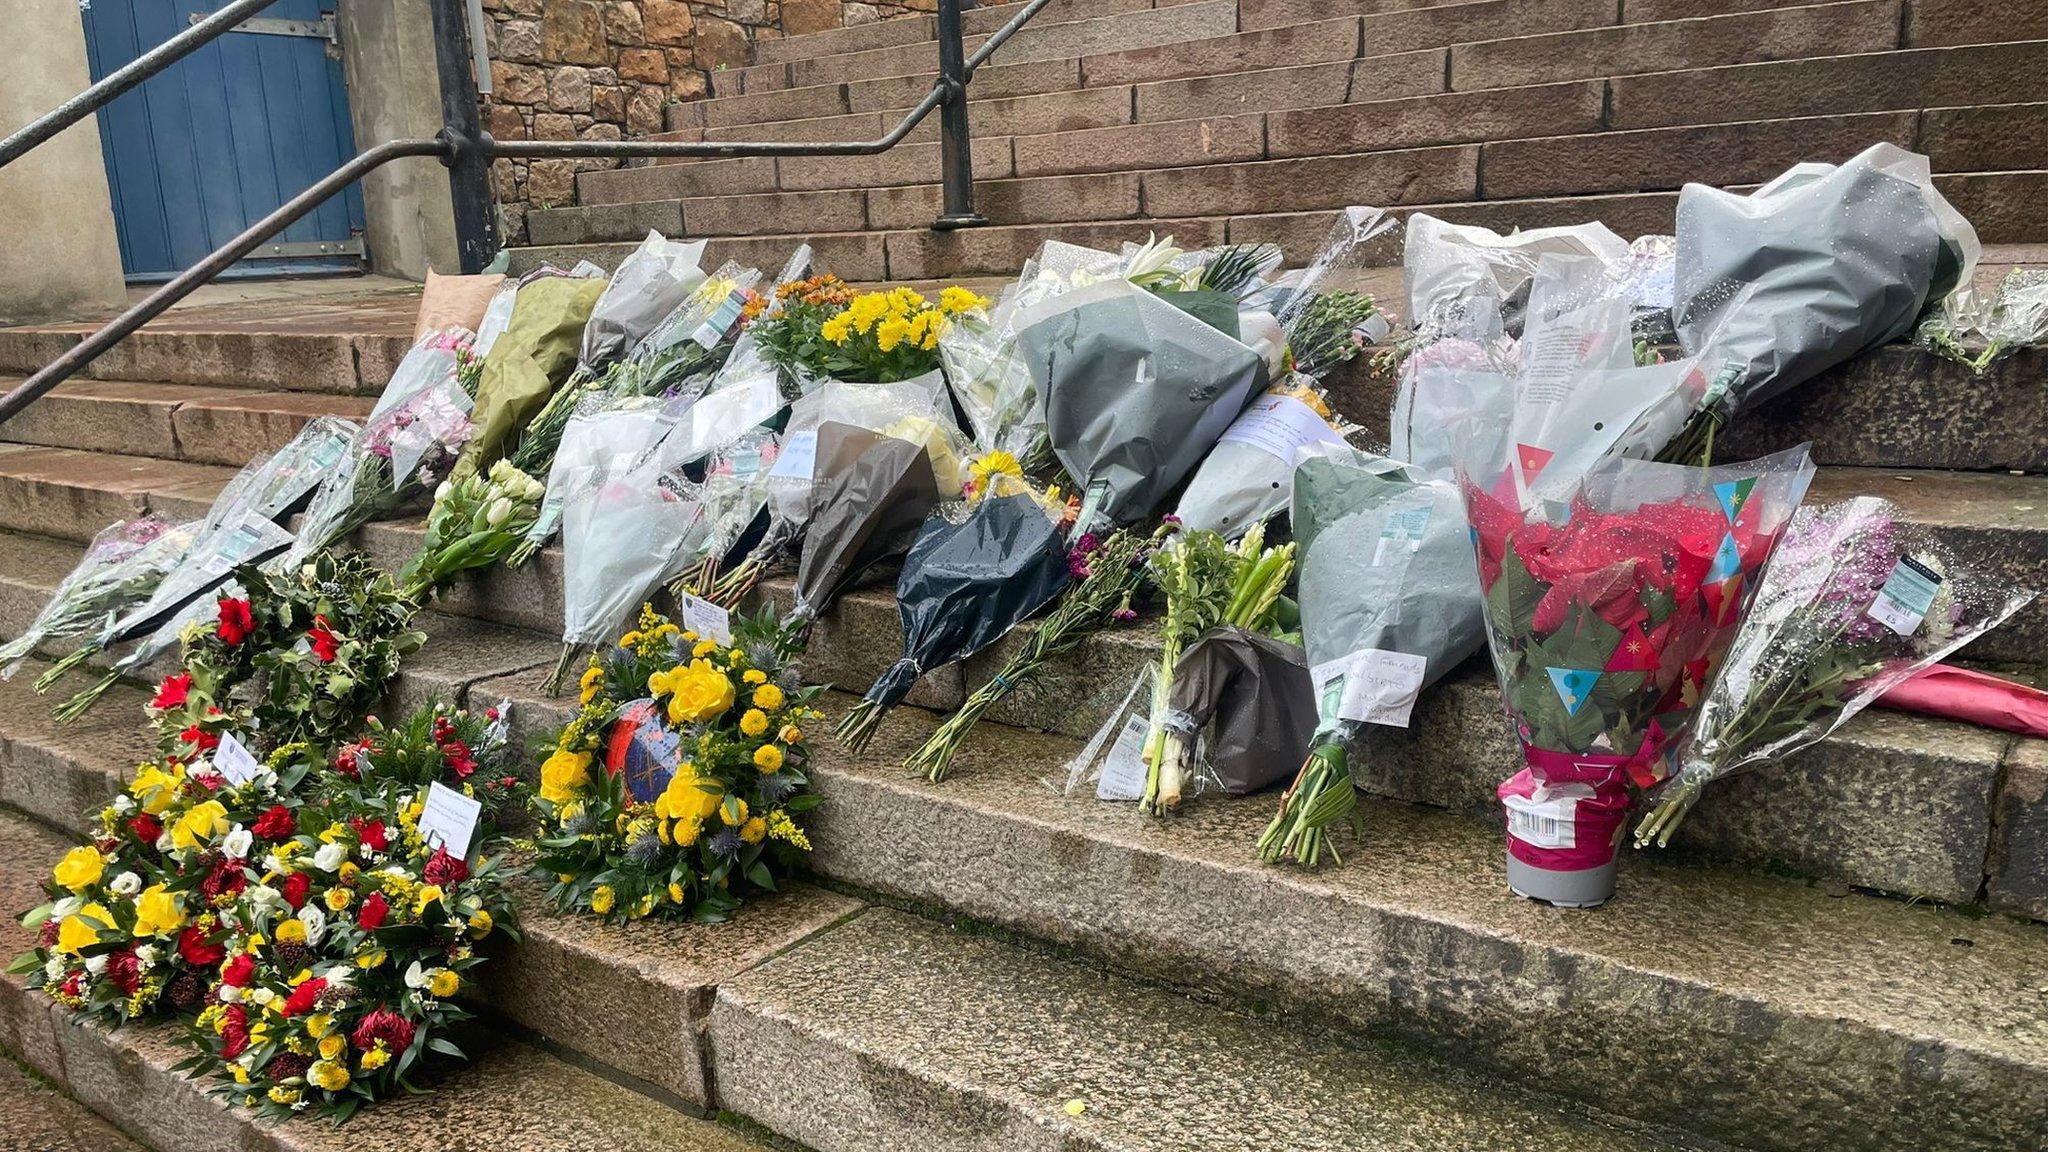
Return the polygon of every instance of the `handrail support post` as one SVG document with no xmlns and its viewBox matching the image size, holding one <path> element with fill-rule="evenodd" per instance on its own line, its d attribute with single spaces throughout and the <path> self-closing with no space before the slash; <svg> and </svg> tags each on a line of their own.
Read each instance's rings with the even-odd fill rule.
<svg viewBox="0 0 2048 1152">
<path fill-rule="evenodd" d="M 942 89 L 941 122 L 943 209 L 933 226 L 936 230 L 950 230 L 988 224 L 987 219 L 975 211 L 970 134 L 967 105 L 968 66 L 962 40 L 962 0 L 939 0 L 936 31 L 939 54 L 939 83 Z"/>
<path fill-rule="evenodd" d="M 429 0 L 434 29 L 435 49 L 444 127 L 437 137 L 450 146 L 443 160 L 448 170 L 460 273 L 470 276 L 481 272 L 497 253 L 495 210 L 491 186 L 491 140 L 483 130 L 470 38 L 466 0 Z"/>
</svg>

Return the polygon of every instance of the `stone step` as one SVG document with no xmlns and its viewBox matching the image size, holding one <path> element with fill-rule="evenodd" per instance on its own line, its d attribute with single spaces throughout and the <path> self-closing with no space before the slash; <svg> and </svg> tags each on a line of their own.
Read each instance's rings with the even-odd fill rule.
<svg viewBox="0 0 2048 1152">
<path fill-rule="evenodd" d="M 940 233 L 924 228 L 879 232 L 796 233 L 711 239 L 707 258 L 773 266 L 799 243 L 813 243 L 825 267 L 856 281 L 921 280 L 1012 275 L 1049 239 L 1108 248 L 1148 233 L 1174 236 L 1186 246 L 1270 241 L 1293 253 L 1318 250 L 1334 217 L 1327 210 L 1206 216 L 1146 217 L 1125 221 L 1000 225 Z M 1449 220 L 1501 229 L 1538 227 L 1598 220 L 1624 236 L 1671 232 L 1677 192 L 1649 192 L 1416 204 L 1397 211 L 1426 211 Z M 2038 170 L 1937 174 L 1936 185 L 1973 224 L 1983 242 L 1994 245 L 2037 243 L 2043 236 L 2044 190 L 2048 190 L 2048 174 Z M 535 246 L 510 250 L 515 274 L 548 262 L 567 267 L 582 259 L 612 268 L 634 247 L 628 243 Z M 1374 258 L 1383 264 L 1399 263 L 1398 247 L 1390 244 Z M 1186 177 L 1198 188 L 1201 175 Z"/>
<path fill-rule="evenodd" d="M 1272 27 L 1343 14 L 1374 16 L 1406 13 L 1465 3 L 1471 0 L 1413 0 L 1240 0 L 1240 25 L 1246 29 Z M 1618 5 L 1621 23 L 1634 23 L 1751 11 L 1761 8 L 1801 6 L 1811 0 L 1624 0 Z"/>
<path fill-rule="evenodd" d="M 13 443 L 161 458 L 240 467 L 256 454 L 277 451 L 314 417 L 331 414 L 357 419 L 369 415 L 373 399 L 302 392 L 257 391 L 210 386 L 74 379 L 57 387 L 0 428 L 0 440 Z M 0 379 L 0 388 L 11 387 L 17 380 Z"/>
<path fill-rule="evenodd" d="M 590 1149 L 594 1152 L 665 1149 L 681 1152 L 763 1152 L 769 1146 L 736 1129 L 693 1117 L 565 1061 L 481 1027 L 466 1029 L 462 1040 L 470 1062 L 445 1061 L 425 1083 L 429 1094 L 385 1100 L 348 1127 L 309 1122 L 272 1125 L 207 1094 L 211 1086 L 172 1069 L 192 1052 L 175 1034 L 178 1024 L 129 1025 L 118 1030 L 76 1025 L 65 1011 L 10 976 L 0 979 L 0 1048 L 151 1147 L 291 1152 L 384 1148 Z M 30 906 L 42 897 L 37 883 L 69 841 L 17 817 L 0 815 L 0 848 L 9 908 Z M 10 958 L 30 942 L 10 914 L 0 944 Z M 630 989 L 601 983 L 579 992 L 593 998 Z M 9 1135 L 18 1136 L 31 1118 L 8 1115 Z M 694 1042 L 695 1032 L 683 1026 L 681 1037 Z M 115 1147 L 110 1142 L 76 1146 Z"/>
<path fill-rule="evenodd" d="M 418 304 L 417 292 L 400 290 L 339 297 L 256 301 L 175 309 L 138 330 L 95 360 L 82 375 L 98 379 L 358 395 L 378 392 L 408 348 Z M 0 328 L 0 373 L 23 375 L 35 372 L 99 326 L 100 320 L 73 323 Z"/>
<path fill-rule="evenodd" d="M 0 528 L 84 543 L 108 524 L 152 510 L 179 520 L 201 515 L 236 470 L 222 466 L 61 448 L 0 445 Z"/>
<path fill-rule="evenodd" d="M 10 1062 L 0 1066 L 0 1114 L 6 1138 L 17 1146 L 45 1152 L 149 1152 L 102 1118 L 40 1076 Z"/>
<path fill-rule="evenodd" d="M 1345 144 L 1323 123 L 1294 136 L 1292 113 L 1247 116 L 1109 127 L 1011 139 L 1018 165 L 1035 171 L 1069 166 L 1079 171 L 1008 179 L 987 179 L 1002 157 L 977 165 L 976 208 L 997 225 L 1214 215 L 1251 203 L 1282 213 L 1362 203 L 1389 205 L 1675 190 L 1692 181 L 1728 187 L 1761 183 L 1803 160 L 1843 161 L 1880 140 L 1925 150 L 1947 173 L 2000 172 L 2015 160 L 2015 142 L 2048 130 L 2048 103 L 1969 109 L 1884 112 L 1717 125 L 1522 137 L 1517 134 L 1544 120 L 1574 127 L 1598 118 L 1598 84 L 1567 84 L 1520 90 L 1514 102 L 1488 100 L 1499 92 L 1394 101 L 1379 116 L 1425 147 L 1376 149 L 1370 135 Z M 593 205 L 530 214 L 529 235 L 537 244 L 623 243 L 664 225 L 695 237 L 778 233 L 800 219 L 826 232 L 913 229 L 937 217 L 942 189 L 934 182 L 840 190 L 692 196 L 674 202 Z M 1451 108 L 1414 109 L 1413 105 L 1464 98 L 1473 117 L 1448 123 L 1407 119 L 1405 114 L 1458 114 Z M 1505 124 L 1487 121 L 1487 104 L 1509 108 Z M 1998 205 L 1993 215 L 2011 215 L 2016 205 Z"/>
<path fill-rule="evenodd" d="M 1529 1147 L 1573 1152 L 1677 1147 L 1661 1136 L 1606 1124 L 1554 1102 L 1389 1051 L 1341 1046 L 1270 1021 L 1208 1006 L 991 939 L 947 929 L 900 912 L 875 910 L 721 988 L 711 1016 L 711 1039 L 725 1105 L 818 1152 L 937 1147 L 986 1150 L 1252 1148 L 1391 1150 Z"/>
</svg>

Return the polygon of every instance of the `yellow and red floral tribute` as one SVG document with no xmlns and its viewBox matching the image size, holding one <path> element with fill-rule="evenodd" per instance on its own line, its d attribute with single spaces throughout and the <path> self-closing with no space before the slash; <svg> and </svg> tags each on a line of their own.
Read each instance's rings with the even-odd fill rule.
<svg viewBox="0 0 2048 1152">
<path fill-rule="evenodd" d="M 656 916 L 719 920 L 730 917 L 748 889 L 775 890 L 782 872 L 811 846 L 797 818 L 819 801 L 808 789 L 806 732 L 822 716 L 810 703 L 821 689 L 799 687 L 791 663 L 792 641 L 771 617 L 734 618 L 730 644 L 696 635 L 649 607 L 612 651 L 595 657 L 581 679 L 581 710 L 558 734 L 533 802 L 538 821 L 536 871 L 552 883 L 548 897 L 558 907 L 621 921 Z"/>
<path fill-rule="evenodd" d="M 988 300 L 961 286 L 947 286 L 935 301 L 906 286 L 857 294 L 837 278 L 827 275 L 782 284 L 775 290 L 775 303 L 754 330 L 761 349 L 789 380 L 825 377 L 862 382 L 896 382 L 925 375 L 939 368 L 938 340 L 953 316 L 990 306 Z"/>
</svg>

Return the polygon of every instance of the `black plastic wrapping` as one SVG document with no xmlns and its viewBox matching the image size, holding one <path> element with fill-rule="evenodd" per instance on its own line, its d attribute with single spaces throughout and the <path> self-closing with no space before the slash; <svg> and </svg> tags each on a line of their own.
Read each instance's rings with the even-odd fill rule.
<svg viewBox="0 0 2048 1152">
<path fill-rule="evenodd" d="M 827 422 L 819 428 L 815 473 L 819 486 L 795 580 L 795 614 L 803 620 L 816 619 L 857 576 L 871 566 L 907 550 L 924 520 L 940 501 L 938 484 L 926 447 L 847 424 Z"/>
<path fill-rule="evenodd" d="M 1272 637 L 1227 625 L 1205 632 L 1188 647 L 1176 665 L 1168 705 L 1168 720 L 1189 742 L 1204 724 L 1214 724 L 1206 745 L 1207 771 L 1228 795 L 1248 794 L 1293 777 L 1308 754 L 1317 723 L 1316 699 L 1302 648 Z"/>
</svg>

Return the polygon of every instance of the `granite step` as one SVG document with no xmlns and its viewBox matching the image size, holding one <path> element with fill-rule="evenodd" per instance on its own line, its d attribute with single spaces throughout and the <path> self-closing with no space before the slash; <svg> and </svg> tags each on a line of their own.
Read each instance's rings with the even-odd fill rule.
<svg viewBox="0 0 2048 1152">
<path fill-rule="evenodd" d="M 1385 147 L 1368 132 L 1342 143 L 1320 122 L 1306 128 L 1261 114 L 1099 128 L 1010 138 L 1012 168 L 1037 175 L 976 180 L 976 208 L 998 226 L 1225 214 L 1249 203 L 1277 212 L 1311 211 L 1362 202 L 1385 206 L 1676 190 L 1690 183 L 1738 187 L 1762 182 L 1803 161 L 1842 162 L 1880 141 L 1922 149 L 1948 173 L 2001 172 L 2015 161 L 2013 140 L 2048 129 L 2048 103 L 1966 109 L 1912 110 L 1670 128 L 1541 135 L 1540 122 L 1598 129 L 1598 84 L 1565 84 L 1517 90 L 1514 102 L 1490 101 L 1496 91 L 1386 102 L 1376 122 L 1397 125 Z M 546 245 L 627 242 L 656 227 L 697 237 L 781 233 L 795 220 L 812 221 L 818 231 L 912 230 L 929 223 L 942 209 L 938 182 L 894 186 L 737 194 L 695 194 L 657 202 L 611 203 L 537 211 L 528 218 L 531 242 Z M 805 182 L 811 175 L 794 161 L 782 161 L 777 178 Z M 1488 102 L 1512 109 L 1504 124 L 1485 121 Z M 1001 147 L 976 167 L 1002 172 Z M 676 183 L 703 188 L 693 172 Z M 2036 235 L 2048 235 L 2048 222 L 2032 221 Z M 1416 108 L 1455 101 L 1465 108 Z M 1348 105 L 1339 111 L 1374 110 L 1374 105 Z"/>
<path fill-rule="evenodd" d="M 46 1079 L 9 1060 L 0 1062 L 0 1145 L 49 1152 L 144 1152 L 148 1151 L 72 1097 L 51 1085 Z"/>
<path fill-rule="evenodd" d="M 21 445 L 0 445 L 0 529 L 85 543 L 110 523 L 153 510 L 176 520 L 202 515 L 217 493 L 235 473 L 235 468 L 150 457 Z"/>
<path fill-rule="evenodd" d="M 0 440 L 12 443 L 235 466 L 246 464 L 252 456 L 281 449 L 310 419 L 328 414 L 361 420 L 375 403 L 371 398 L 288 391 L 259 391 L 214 386 L 75 379 L 59 386 L 0 427 Z M 0 378 L 0 389 L 20 381 Z"/>
</svg>

